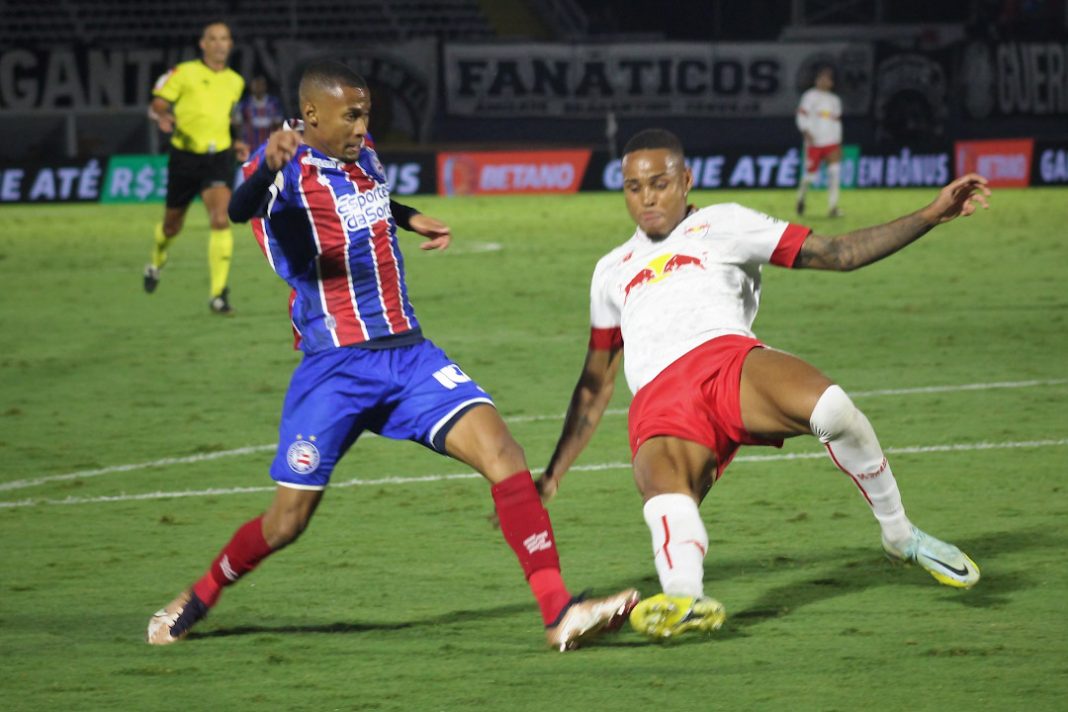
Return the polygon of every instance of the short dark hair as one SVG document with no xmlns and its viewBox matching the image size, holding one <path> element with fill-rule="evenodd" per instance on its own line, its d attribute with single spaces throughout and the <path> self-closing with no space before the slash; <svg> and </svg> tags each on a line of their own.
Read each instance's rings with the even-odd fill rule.
<svg viewBox="0 0 1068 712">
<path fill-rule="evenodd" d="M 223 17 L 213 17 L 203 24 L 201 31 L 201 37 L 203 37 L 209 27 L 217 25 L 225 26 L 230 33 L 233 34 L 233 27 L 230 21 Z"/>
<path fill-rule="evenodd" d="M 299 94 L 302 100 L 312 88 L 329 90 L 339 86 L 368 90 L 368 86 L 366 80 L 346 65 L 336 61 L 327 60 L 314 62 L 305 67 L 302 73 L 299 88 Z"/>
<path fill-rule="evenodd" d="M 685 156 L 683 147 L 679 138 L 673 133 L 663 129 L 654 128 L 642 130 L 628 140 L 623 149 L 623 156 L 636 151 L 645 150 L 665 149 L 681 157 Z"/>
</svg>

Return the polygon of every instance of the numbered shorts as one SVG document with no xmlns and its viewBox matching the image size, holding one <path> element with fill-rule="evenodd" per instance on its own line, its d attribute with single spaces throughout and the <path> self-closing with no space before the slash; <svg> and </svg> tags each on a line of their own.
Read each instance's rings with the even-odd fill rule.
<svg viewBox="0 0 1068 712">
<path fill-rule="evenodd" d="M 699 443 L 714 451 L 717 457 L 717 479 L 732 460 L 741 444 L 782 446 L 783 440 L 763 440 L 749 434 L 743 425 L 740 404 L 740 385 L 742 368 L 745 358 L 752 349 L 765 347 L 758 339 L 738 335 L 728 335 L 713 339 L 683 355 L 637 392 L 629 409 L 629 438 L 633 457 L 645 441 L 656 436 L 671 436 Z"/>
<path fill-rule="evenodd" d="M 220 186 L 231 187 L 234 179 L 235 157 L 233 148 L 210 154 L 199 154 L 180 150 L 172 146 L 169 153 L 166 204 L 168 208 L 187 207 L 195 197 L 208 188 Z"/>
<path fill-rule="evenodd" d="M 445 436 L 465 412 L 480 403 L 493 404 L 492 399 L 434 344 L 427 339 L 417 344 L 387 349 L 335 348 L 305 356 L 293 375 L 283 406 L 277 453 L 269 471 L 273 480 L 296 489 L 324 489 L 337 462 L 365 429 L 392 439 L 415 441 L 444 455 Z"/>
<path fill-rule="evenodd" d="M 840 150 L 841 144 L 836 144 L 832 145 L 818 147 L 808 146 L 806 150 L 806 172 L 811 174 L 817 172 L 821 163 Z"/>
</svg>

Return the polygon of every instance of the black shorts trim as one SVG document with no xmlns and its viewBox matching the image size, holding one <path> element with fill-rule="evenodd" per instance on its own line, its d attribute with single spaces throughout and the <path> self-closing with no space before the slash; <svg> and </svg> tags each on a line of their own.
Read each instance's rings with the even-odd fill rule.
<svg viewBox="0 0 1068 712">
<path fill-rule="evenodd" d="M 170 208 L 185 208 L 201 193 L 209 188 L 223 185 L 232 189 L 235 172 L 235 155 L 232 148 L 217 153 L 207 154 L 198 154 L 177 149 L 172 146 L 169 152 L 166 206 Z"/>
<path fill-rule="evenodd" d="M 453 427 L 458 423 L 461 418 L 474 408 L 483 405 L 494 405 L 485 400 L 481 400 L 469 403 L 452 415 L 446 423 L 441 426 L 430 444 L 432 449 L 442 454 L 447 454 L 445 447 L 445 441 L 447 436 Z"/>
</svg>

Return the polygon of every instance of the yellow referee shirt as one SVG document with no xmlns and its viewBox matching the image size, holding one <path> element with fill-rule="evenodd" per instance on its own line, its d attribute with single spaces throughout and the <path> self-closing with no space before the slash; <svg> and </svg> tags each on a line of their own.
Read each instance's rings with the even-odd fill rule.
<svg viewBox="0 0 1068 712">
<path fill-rule="evenodd" d="M 171 141 L 172 146 L 180 150 L 202 154 L 208 154 L 225 150 L 231 146 L 230 128 L 232 111 L 243 93 L 244 81 L 238 73 L 229 68 L 218 71 L 211 70 L 202 60 L 198 59 L 178 64 L 158 80 L 153 90 L 153 95 L 172 103 L 175 120 L 175 128 Z"/>
</svg>

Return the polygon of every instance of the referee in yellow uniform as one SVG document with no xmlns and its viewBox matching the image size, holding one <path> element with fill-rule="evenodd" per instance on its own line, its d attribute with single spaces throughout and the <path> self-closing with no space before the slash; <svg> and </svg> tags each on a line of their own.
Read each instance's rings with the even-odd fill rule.
<svg viewBox="0 0 1068 712">
<path fill-rule="evenodd" d="M 199 43 L 203 58 L 178 64 L 159 79 L 155 85 L 149 115 L 156 120 L 161 131 L 171 134 L 166 205 L 163 222 L 156 226 L 151 261 L 144 270 L 144 289 L 151 294 L 158 286 L 161 270 L 167 260 L 168 247 L 181 231 L 189 205 L 199 193 L 209 214 L 210 226 L 209 255 L 211 307 L 213 313 L 228 314 L 232 312 L 227 284 L 234 241 L 227 214 L 236 161 L 247 161 L 249 149 L 245 143 L 231 140 L 231 112 L 243 93 L 244 79 L 226 65 L 234 44 L 229 27 L 220 21 L 205 26 Z"/>
</svg>

